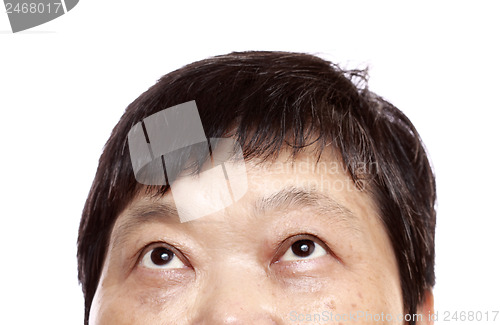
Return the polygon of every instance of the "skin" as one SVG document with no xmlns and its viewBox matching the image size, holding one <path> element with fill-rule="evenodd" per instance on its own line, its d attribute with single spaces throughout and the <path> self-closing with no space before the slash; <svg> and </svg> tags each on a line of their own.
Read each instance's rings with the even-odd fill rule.
<svg viewBox="0 0 500 325">
<path fill-rule="evenodd" d="M 403 314 L 402 295 L 396 260 L 388 237 L 377 213 L 376 205 L 368 194 L 357 189 L 347 175 L 338 168 L 314 168 L 316 161 L 307 153 L 297 157 L 293 162 L 284 153 L 273 163 L 245 162 L 249 190 L 235 203 L 221 210 L 188 222 L 180 222 L 173 207 L 189 211 L 188 201 L 174 201 L 171 191 L 162 197 L 155 198 L 140 192 L 118 218 L 113 228 L 105 262 L 90 314 L 90 324 L 346 324 L 405 323 L 398 316 Z M 215 179 L 203 174 L 199 177 L 188 177 L 178 180 L 191 186 L 191 193 L 182 193 L 200 206 L 213 204 L 214 198 L 196 194 L 196 184 L 211 184 Z M 164 265 L 156 265 L 150 255 L 166 249 L 174 250 L 177 256 Z M 433 311 L 432 293 L 428 293 L 418 312 L 425 316 L 417 324 L 433 324 L 426 316 Z M 312 255 L 298 256 L 291 245 L 301 240 L 295 247 L 315 247 Z M 241 164 L 225 163 L 226 170 L 241 170 Z M 325 154 L 319 162 L 330 164 L 336 158 Z M 335 315 L 344 315 L 344 319 L 335 319 Z M 378 320 L 369 317 L 386 317 Z M 387 321 L 388 315 L 392 316 L 392 321 Z"/>
</svg>

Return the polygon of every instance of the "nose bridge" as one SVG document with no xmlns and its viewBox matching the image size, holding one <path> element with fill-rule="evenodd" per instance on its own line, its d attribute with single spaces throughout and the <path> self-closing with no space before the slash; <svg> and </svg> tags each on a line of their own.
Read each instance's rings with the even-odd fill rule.
<svg viewBox="0 0 500 325">
<path fill-rule="evenodd" d="M 207 277 L 199 291 L 194 308 L 196 316 L 192 324 L 194 325 L 219 324 L 229 324 L 233 325 L 244 324 L 261 324 L 265 325 L 278 324 L 282 324 L 278 319 L 275 313 L 275 303 L 272 288 L 266 280 L 266 275 L 264 271 L 260 272 L 258 269 L 242 266 L 234 262 L 227 261 L 227 262 L 213 269 Z"/>
</svg>

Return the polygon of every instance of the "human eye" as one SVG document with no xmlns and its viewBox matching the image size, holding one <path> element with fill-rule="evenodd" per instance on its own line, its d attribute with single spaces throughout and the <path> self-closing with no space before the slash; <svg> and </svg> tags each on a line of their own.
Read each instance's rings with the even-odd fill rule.
<svg viewBox="0 0 500 325">
<path fill-rule="evenodd" d="M 310 235 L 297 235 L 291 237 L 284 241 L 280 248 L 280 253 L 278 254 L 282 257 L 278 261 L 295 261 L 315 259 L 328 254 L 326 245 L 319 239 L 314 236 Z"/>
<path fill-rule="evenodd" d="M 156 243 L 145 249 L 145 252 L 140 260 L 140 264 L 144 267 L 150 269 L 174 269 L 185 268 L 188 264 L 184 256 L 178 250 L 171 246 L 167 244 L 163 243 Z"/>
</svg>

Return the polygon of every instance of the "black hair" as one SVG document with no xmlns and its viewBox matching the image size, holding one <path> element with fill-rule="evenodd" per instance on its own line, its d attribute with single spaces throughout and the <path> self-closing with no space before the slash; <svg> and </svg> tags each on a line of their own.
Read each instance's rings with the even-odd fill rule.
<svg viewBox="0 0 500 325">
<path fill-rule="evenodd" d="M 309 146 L 313 146 L 318 156 L 329 147 L 339 153 L 345 169 L 355 184 L 369 191 L 377 205 L 397 259 L 405 311 L 415 315 L 418 304 L 423 301 L 425 291 L 434 285 L 435 181 L 424 146 L 414 126 L 401 111 L 366 87 L 366 72 L 358 70 L 347 71 L 312 54 L 261 51 L 232 53 L 192 63 L 166 75 L 128 106 L 122 117 L 113 130 L 101 156 L 95 178 L 83 211 L 78 238 L 78 273 L 85 297 L 85 324 L 87 324 L 90 308 L 100 277 L 112 228 L 117 217 L 143 185 L 136 182 L 132 168 L 127 141 L 127 134 L 132 126 L 149 116 L 168 107 L 195 100 L 207 138 L 225 137 L 230 129 L 242 147 L 245 159 L 273 159 L 285 148 L 291 149 L 291 155 L 295 156 Z M 165 193 L 169 185 L 152 188 L 159 193 Z M 361 170 L 359 166 L 376 166 Z"/>
</svg>

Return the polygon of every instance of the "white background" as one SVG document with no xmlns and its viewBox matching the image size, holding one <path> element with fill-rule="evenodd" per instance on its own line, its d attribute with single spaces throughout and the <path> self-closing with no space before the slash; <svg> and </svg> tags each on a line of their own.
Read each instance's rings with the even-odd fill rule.
<svg viewBox="0 0 500 325">
<path fill-rule="evenodd" d="M 0 324 L 83 324 L 83 300 L 76 276 L 76 240 L 80 214 L 94 175 L 103 145 L 126 106 L 164 74 L 192 61 L 237 50 L 276 50 L 301 51 L 317 54 L 351 68 L 370 67 L 370 87 L 400 108 L 415 124 L 428 148 L 437 175 L 438 200 L 436 308 L 441 319 L 445 311 L 483 311 L 500 310 L 499 255 L 500 242 L 499 177 L 499 58 L 500 6 L 495 1 L 441 2 L 366 1 L 326 2 L 255 1 L 243 2 L 186 2 L 175 6 L 168 1 L 112 1 L 82 0 L 73 10 L 58 19 L 25 32 L 12 34 L 6 13 L 0 11 L 0 293 Z M 467 324 L 494 324 L 474 321 Z M 437 324 L 461 323 L 441 321 Z"/>
</svg>

